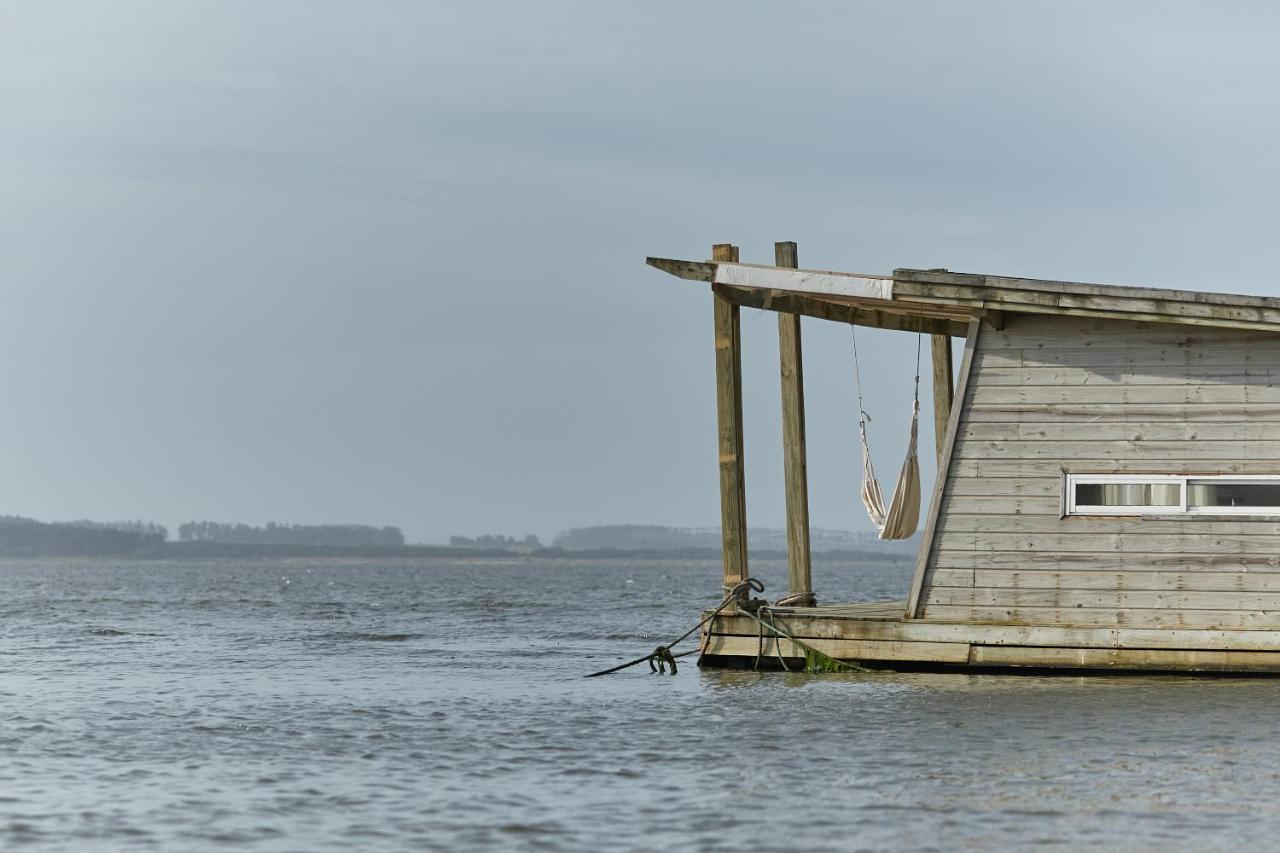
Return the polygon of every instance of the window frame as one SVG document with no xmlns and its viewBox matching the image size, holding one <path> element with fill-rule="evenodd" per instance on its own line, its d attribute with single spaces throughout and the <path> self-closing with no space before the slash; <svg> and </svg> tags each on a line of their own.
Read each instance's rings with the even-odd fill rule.
<svg viewBox="0 0 1280 853">
<path fill-rule="evenodd" d="M 1238 483 L 1271 482 L 1280 486 L 1280 475 L 1269 474 L 1255 475 L 1229 474 L 1192 475 L 1128 474 L 1063 473 L 1063 516 L 1146 516 L 1150 515 L 1173 516 L 1270 516 L 1280 518 L 1280 506 L 1197 506 L 1188 504 L 1189 487 L 1194 484 L 1219 482 L 1225 484 Z M 1144 485 L 1179 484 L 1179 504 L 1166 506 L 1137 505 L 1133 506 L 1115 506 L 1081 505 L 1076 503 L 1077 485 L 1108 485 L 1121 484 Z"/>
</svg>

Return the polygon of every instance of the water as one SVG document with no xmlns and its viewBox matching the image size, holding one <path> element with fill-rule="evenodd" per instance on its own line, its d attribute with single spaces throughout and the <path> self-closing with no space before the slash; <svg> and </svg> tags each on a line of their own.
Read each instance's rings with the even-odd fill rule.
<svg viewBox="0 0 1280 853">
<path fill-rule="evenodd" d="M 717 563 L 373 563 L 222 561 L 196 564 L 0 563 L 0 847 L 46 849 L 471 850 L 1001 849 L 1052 843 L 1067 849 L 1234 848 L 1271 845 L 1280 823 L 1280 680 L 1167 677 L 1015 677 L 894 673 L 818 675 L 682 669 L 676 677 L 649 676 L 645 667 L 590 681 L 580 675 L 640 654 L 691 625 L 697 610 L 717 600 Z M 818 564 L 814 575 L 827 600 L 893 597 L 906 588 L 904 570 Z M 784 566 L 756 565 L 773 594 L 783 588 Z"/>
</svg>

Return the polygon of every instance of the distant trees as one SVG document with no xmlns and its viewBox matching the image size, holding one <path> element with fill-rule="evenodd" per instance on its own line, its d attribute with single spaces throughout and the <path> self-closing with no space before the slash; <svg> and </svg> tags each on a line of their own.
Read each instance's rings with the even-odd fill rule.
<svg viewBox="0 0 1280 853">
<path fill-rule="evenodd" d="M 542 549 L 542 544 L 536 535 L 529 534 L 519 541 L 514 537 L 495 534 L 487 534 L 476 537 L 451 536 L 449 542 L 452 547 L 482 549 L 520 550 L 524 551 Z"/>
<path fill-rule="evenodd" d="M 124 527 L 137 529 L 123 529 L 116 525 L 89 522 L 47 523 L 17 516 L 2 516 L 0 520 L 0 554 L 8 556 L 134 556 L 163 547 L 163 527 L 140 522 L 125 523 Z"/>
<path fill-rule="evenodd" d="M 54 522 L 56 524 L 93 530 L 114 530 L 138 534 L 145 537 L 151 537 L 167 541 L 169 534 L 165 526 L 152 522 L 145 522 L 140 520 L 113 522 L 99 522 L 86 519 L 64 522 Z"/>
<path fill-rule="evenodd" d="M 341 524 L 307 525 L 269 523 L 260 528 L 240 523 L 224 523 L 205 521 L 189 521 L 178 526 L 179 541 L 310 546 L 388 547 L 404 546 L 404 535 L 398 527 L 388 526 L 381 528 L 369 525 Z"/>
</svg>

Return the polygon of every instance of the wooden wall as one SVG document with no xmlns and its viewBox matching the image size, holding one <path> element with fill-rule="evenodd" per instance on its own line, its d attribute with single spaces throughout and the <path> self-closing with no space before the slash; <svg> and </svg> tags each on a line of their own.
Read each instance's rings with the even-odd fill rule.
<svg viewBox="0 0 1280 853">
<path fill-rule="evenodd" d="M 1280 474 L 1280 334 L 1035 315 L 1007 315 L 1003 330 L 984 329 L 978 339 L 925 576 L 919 615 L 925 619 L 1035 625 L 1160 628 L 1280 629 L 1280 521 L 1256 517 L 1061 517 L 1063 473 Z"/>
</svg>

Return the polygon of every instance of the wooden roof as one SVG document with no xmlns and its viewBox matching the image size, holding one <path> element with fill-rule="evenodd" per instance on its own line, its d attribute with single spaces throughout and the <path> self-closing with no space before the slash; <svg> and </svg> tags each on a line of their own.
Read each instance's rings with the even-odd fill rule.
<svg viewBox="0 0 1280 853">
<path fill-rule="evenodd" d="M 683 279 L 708 283 L 720 294 L 735 304 L 884 328 L 963 336 L 969 321 L 978 316 L 1001 326 L 1003 312 L 1053 314 L 1205 326 L 1256 329 L 1280 332 L 1280 298 L 1017 278 L 936 270 L 898 269 L 890 276 L 794 269 L 738 263 L 689 261 L 650 257 L 647 264 Z"/>
</svg>

